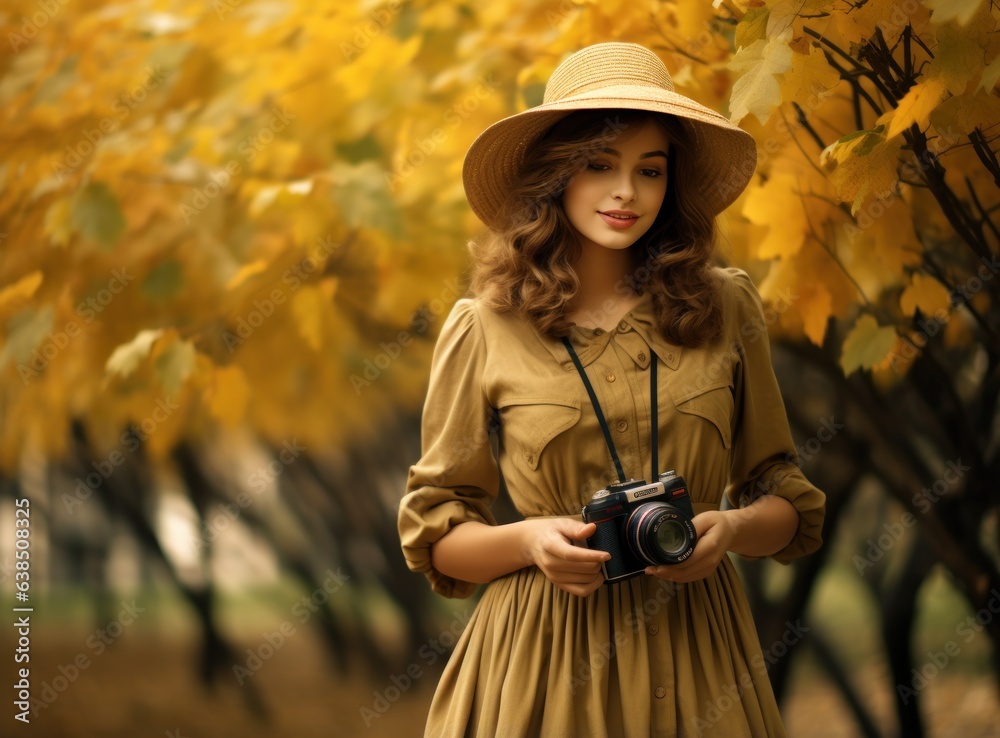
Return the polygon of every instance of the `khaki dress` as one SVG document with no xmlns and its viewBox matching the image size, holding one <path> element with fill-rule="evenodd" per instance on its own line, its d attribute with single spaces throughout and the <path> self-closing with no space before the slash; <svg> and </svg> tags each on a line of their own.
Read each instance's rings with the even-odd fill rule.
<svg viewBox="0 0 1000 738">
<path fill-rule="evenodd" d="M 744 590 L 727 556 L 711 577 L 693 583 L 674 584 L 643 574 L 579 598 L 555 587 L 537 567 L 527 567 L 488 583 L 443 673 L 431 705 L 426 728 L 427 736 L 569 736 L 710 736 L 772 738 L 785 735 Z M 441 331 L 434 355 L 422 426 L 422 458 L 411 468 L 399 515 L 399 532 L 408 567 L 425 574 L 434 591 L 447 597 L 469 597 L 477 585 L 448 577 L 432 567 L 429 547 L 456 525 L 469 521 L 497 524 L 489 506 L 501 490 L 498 465 L 513 503 L 523 516 L 578 515 L 595 491 L 618 479 L 604 437 L 584 385 L 561 341 L 543 336 L 523 320 L 490 311 L 474 299 L 457 302 Z M 648 295 L 611 332 L 574 326 L 570 338 L 594 387 L 627 477 L 651 481 L 649 372 L 651 357 L 658 357 L 659 463 L 686 478 L 697 512 L 719 508 L 724 493 L 735 507 L 752 499 L 754 489 L 787 498 L 799 512 L 799 528 L 792 542 L 773 557 L 784 563 L 818 549 L 826 497 L 801 474 L 772 366 L 760 296 L 744 270 L 721 268 L 724 335 L 713 347 L 695 349 L 668 344 L 657 332 Z M 488 433 L 499 420 L 499 459 L 494 459 Z"/>
</svg>

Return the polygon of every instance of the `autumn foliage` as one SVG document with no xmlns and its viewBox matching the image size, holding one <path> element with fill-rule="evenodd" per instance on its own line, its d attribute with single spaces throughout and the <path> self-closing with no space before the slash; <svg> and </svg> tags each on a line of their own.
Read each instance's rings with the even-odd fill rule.
<svg viewBox="0 0 1000 738">
<path fill-rule="evenodd" d="M 18 3 L 6 14 L 2 71 L 4 246 L 2 312 L 5 419 L 0 457 L 9 471 L 28 441 L 58 456 L 70 417 L 83 417 L 104 444 L 114 444 L 122 425 L 141 422 L 163 394 L 179 395 L 181 407 L 150 436 L 151 450 L 162 454 L 181 437 L 246 423 L 275 440 L 294 433 L 324 444 L 376 426 L 394 401 L 412 404 L 419 395 L 425 349 L 391 345 L 430 301 L 452 292 L 441 277 L 461 271 L 464 239 L 478 227 L 464 205 L 459 176 L 462 154 L 478 131 L 498 117 L 538 102 L 544 79 L 564 54 L 594 40 L 626 37 L 662 53 L 680 89 L 744 122 L 760 143 L 759 178 L 728 216 L 733 259 L 768 263 L 760 288 L 766 299 L 794 293 L 795 301 L 778 319 L 781 329 L 822 344 L 831 316 L 852 326 L 841 344 L 843 371 L 873 368 L 885 382 L 902 377 L 923 342 L 913 318 L 936 321 L 948 344 L 969 343 L 975 315 L 989 314 L 991 290 L 975 287 L 996 274 L 996 233 L 985 214 L 997 205 L 996 162 L 983 142 L 1000 115 L 996 21 L 988 2 L 941 3 L 934 11 L 921 2 L 793 2 L 604 4 L 536 3 L 518 14 L 446 3 L 292 4 L 220 3 L 159 3 L 157 8 Z M 946 213 L 923 178 L 937 167 L 956 212 Z M 889 79 L 860 69 L 858 47 L 891 67 Z"/>
<path fill-rule="evenodd" d="M 905 505 L 913 485 L 932 481 L 947 459 L 971 459 L 974 471 L 960 485 L 975 520 L 940 509 L 924 517 L 937 551 L 973 602 L 997 579 L 996 491 L 975 480 L 1000 479 L 997 418 L 1000 378 L 1000 170 L 996 154 L 1000 104 L 1000 9 L 989 0 L 620 0 L 507 3 L 170 0 L 127 4 L 10 0 L 0 14 L 0 418 L 0 472 L 11 478 L 29 453 L 57 461 L 67 455 L 74 421 L 84 428 L 95 458 L 107 458 L 139 438 L 152 464 L 165 463 L 179 443 L 210 444 L 239 430 L 276 447 L 294 437 L 313 453 L 378 439 L 401 413 L 419 411 L 434 334 L 462 288 L 466 241 L 482 228 L 464 201 L 461 162 L 470 143 L 489 123 L 540 102 L 546 78 L 565 55 L 590 43 L 620 39 L 648 45 L 664 59 L 678 89 L 742 124 L 758 141 L 757 177 L 723 219 L 725 257 L 750 271 L 770 309 L 769 331 L 848 390 L 882 398 L 878 428 L 893 437 L 883 483 Z M 926 403 L 926 429 L 890 419 L 903 396 Z M 897 468 L 927 460 L 909 476 Z"/>
</svg>

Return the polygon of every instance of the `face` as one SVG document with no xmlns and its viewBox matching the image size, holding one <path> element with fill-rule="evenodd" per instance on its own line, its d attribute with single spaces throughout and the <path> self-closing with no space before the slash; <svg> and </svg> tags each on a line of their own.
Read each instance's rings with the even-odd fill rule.
<svg viewBox="0 0 1000 738">
<path fill-rule="evenodd" d="M 650 119 L 638 127 L 626 131 L 608 144 L 604 151 L 590 156 L 584 168 L 575 174 L 564 191 L 563 206 L 569 220 L 579 235 L 584 248 L 595 246 L 617 250 L 626 249 L 648 231 L 656 217 L 666 194 L 668 140 L 664 131 Z"/>
</svg>

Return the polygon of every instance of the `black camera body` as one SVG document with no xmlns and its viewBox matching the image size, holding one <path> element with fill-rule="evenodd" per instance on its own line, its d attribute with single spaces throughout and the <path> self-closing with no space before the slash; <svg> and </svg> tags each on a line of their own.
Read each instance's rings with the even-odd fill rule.
<svg viewBox="0 0 1000 738">
<path fill-rule="evenodd" d="M 684 562 L 693 552 L 698 538 L 692 521 L 695 514 L 685 480 L 670 470 L 659 475 L 657 482 L 649 483 L 642 479 L 611 484 L 595 493 L 590 503 L 581 508 L 583 521 L 596 523 L 597 531 L 586 541 L 589 548 L 609 552 L 612 558 L 603 564 L 606 584 L 621 581 L 643 573 L 646 567 Z"/>
</svg>

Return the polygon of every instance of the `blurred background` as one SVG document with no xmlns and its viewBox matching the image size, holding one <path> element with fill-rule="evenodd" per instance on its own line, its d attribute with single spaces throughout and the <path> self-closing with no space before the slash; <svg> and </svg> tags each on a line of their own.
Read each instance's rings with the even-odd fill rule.
<svg viewBox="0 0 1000 738">
<path fill-rule="evenodd" d="M 621 39 L 647 45 L 662 57 L 680 91 L 728 115 L 759 141 L 758 176 L 721 220 L 723 258 L 751 273 L 765 301 L 772 351 L 804 472 L 829 496 L 824 548 L 792 566 L 738 561 L 790 736 L 1000 736 L 1000 483 L 1000 319 L 999 8 L 988 0 L 579 0 L 511 2 L 236 0 L 6 0 L 0 16 L 0 577 L 5 736 L 418 736 L 438 674 L 475 601 L 438 598 L 402 561 L 394 522 L 408 467 L 419 455 L 419 419 L 434 338 L 467 283 L 467 242 L 483 232 L 464 199 L 460 169 L 467 146 L 492 121 L 540 103 L 547 76 L 566 55 L 590 43 Z M 19 707 L 21 668 L 29 668 L 27 708 Z"/>
</svg>

